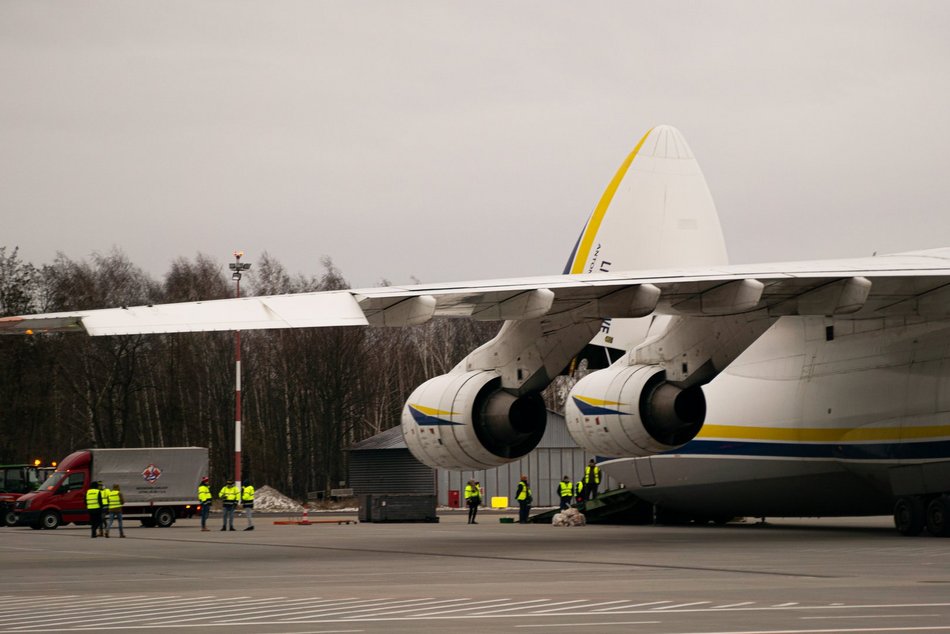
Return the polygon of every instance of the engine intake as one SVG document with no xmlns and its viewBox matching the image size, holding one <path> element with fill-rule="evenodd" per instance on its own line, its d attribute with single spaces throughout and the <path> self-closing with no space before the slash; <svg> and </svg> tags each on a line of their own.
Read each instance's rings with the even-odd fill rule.
<svg viewBox="0 0 950 634">
<path fill-rule="evenodd" d="M 412 454 L 428 466 L 458 470 L 491 468 L 513 461 L 527 454 L 537 446 L 545 430 L 547 414 L 541 395 L 534 393 L 518 396 L 500 389 L 500 375 L 491 369 L 441 375 L 425 382 L 414 391 L 403 408 L 402 421 L 403 435 Z"/>
<path fill-rule="evenodd" d="M 664 370 L 658 366 L 636 365 L 623 365 L 591 373 L 579 381 L 570 392 L 566 407 L 566 420 L 569 431 L 577 443 L 596 454 L 617 457 L 635 457 L 651 455 L 674 449 L 693 439 L 701 430 L 706 414 L 706 402 L 701 387 L 697 386 L 684 389 L 667 382 Z"/>
</svg>

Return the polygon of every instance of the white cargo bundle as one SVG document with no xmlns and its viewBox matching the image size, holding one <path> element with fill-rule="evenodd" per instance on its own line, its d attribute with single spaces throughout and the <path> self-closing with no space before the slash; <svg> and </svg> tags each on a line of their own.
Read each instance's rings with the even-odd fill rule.
<svg viewBox="0 0 950 634">
<path fill-rule="evenodd" d="M 577 508 L 570 508 L 555 515 L 552 521 L 552 526 L 582 526 L 586 525 L 586 518 Z"/>
</svg>

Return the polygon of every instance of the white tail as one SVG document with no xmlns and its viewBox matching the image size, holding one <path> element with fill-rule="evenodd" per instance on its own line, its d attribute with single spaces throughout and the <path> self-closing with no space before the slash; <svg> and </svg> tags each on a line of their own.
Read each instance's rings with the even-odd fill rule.
<svg viewBox="0 0 950 634">
<path fill-rule="evenodd" d="M 660 125 L 647 132 L 622 164 L 609 184 L 581 232 L 564 272 L 572 274 L 726 264 L 728 259 L 717 212 L 703 174 L 690 148 L 680 132 L 672 126 Z M 604 328 L 590 344 L 624 351 L 642 342 L 649 324 L 649 319 L 605 321 Z M 605 359 L 598 359 L 595 366 L 603 367 Z M 616 355 L 605 357 L 608 364 Z"/>
</svg>

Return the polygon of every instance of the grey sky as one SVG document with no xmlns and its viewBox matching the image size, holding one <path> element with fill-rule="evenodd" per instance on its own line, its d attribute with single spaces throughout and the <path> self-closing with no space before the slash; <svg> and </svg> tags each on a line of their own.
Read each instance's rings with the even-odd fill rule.
<svg viewBox="0 0 950 634">
<path fill-rule="evenodd" d="M 41 265 L 60 251 L 77 259 L 118 246 L 136 263 L 160 278 L 174 258 L 204 252 L 225 264 L 235 248 L 245 249 L 251 262 L 266 249 L 293 273 L 319 273 L 319 257 L 330 256 L 354 286 L 375 285 L 383 276 L 394 282 L 456 280 L 560 272 L 580 228 L 621 161 L 649 127 L 665 122 L 681 129 L 702 165 L 718 208 L 733 262 L 848 256 L 950 245 L 950 122 L 950 3 L 942 2 L 376 2 L 139 2 L 55 2 L 2 0 L 0 9 L 0 245 L 20 247 L 23 258 Z"/>
</svg>

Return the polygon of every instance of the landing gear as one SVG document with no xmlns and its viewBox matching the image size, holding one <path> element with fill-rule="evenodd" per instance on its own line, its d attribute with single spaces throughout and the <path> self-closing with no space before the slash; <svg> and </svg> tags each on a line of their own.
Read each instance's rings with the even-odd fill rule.
<svg viewBox="0 0 950 634">
<path fill-rule="evenodd" d="M 898 498 L 894 508 L 894 522 L 897 529 L 902 535 L 909 536 L 915 536 L 920 534 L 924 527 L 926 519 L 925 512 L 925 504 L 921 498 L 912 496 Z"/>
<path fill-rule="evenodd" d="M 926 523 L 928 531 L 934 536 L 945 537 L 950 537 L 950 495 L 946 494 L 933 498 L 927 506 L 926 515 Z"/>
</svg>

